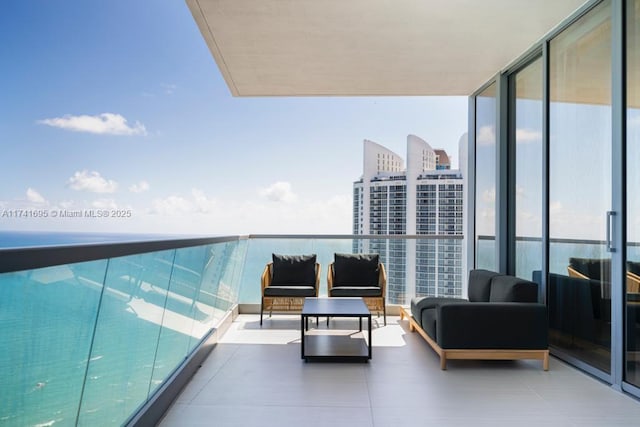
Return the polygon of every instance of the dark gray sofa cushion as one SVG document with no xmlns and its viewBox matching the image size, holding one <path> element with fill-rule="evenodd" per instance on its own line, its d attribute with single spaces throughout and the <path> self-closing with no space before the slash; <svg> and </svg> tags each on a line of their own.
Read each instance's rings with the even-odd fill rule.
<svg viewBox="0 0 640 427">
<path fill-rule="evenodd" d="M 353 287 L 360 286 L 369 287 L 378 286 L 379 280 L 379 254 L 340 254 L 336 253 L 334 256 L 334 277 L 333 286 L 348 286 Z"/>
<path fill-rule="evenodd" d="M 272 254 L 273 265 L 272 266 L 272 276 L 271 285 L 286 286 L 291 286 L 310 285 L 315 286 L 316 280 L 316 255 L 284 255 Z"/>
<path fill-rule="evenodd" d="M 545 305 L 536 303 L 494 303 L 446 304 L 438 307 L 436 331 L 438 345 L 445 349 L 548 349 L 548 329 L 547 310 Z"/>
<path fill-rule="evenodd" d="M 469 274 L 468 293 L 469 301 L 474 302 L 488 302 L 490 298 L 491 284 L 492 279 L 500 274 L 492 271 L 480 269 L 471 270 Z"/>
<path fill-rule="evenodd" d="M 449 303 L 468 302 L 467 300 L 459 298 L 439 297 L 414 297 L 411 301 L 411 312 L 413 317 L 416 321 L 420 323 L 422 318 L 422 312 L 425 310 L 435 308 L 439 305 Z M 423 325 L 423 329 L 425 329 Z"/>
<path fill-rule="evenodd" d="M 536 283 L 512 276 L 502 275 L 492 277 L 489 302 L 537 302 L 538 298 L 538 286 Z"/>
<path fill-rule="evenodd" d="M 437 341 L 437 308 L 430 308 L 422 310 L 420 320 L 419 319 L 422 329 L 435 341 Z"/>
</svg>

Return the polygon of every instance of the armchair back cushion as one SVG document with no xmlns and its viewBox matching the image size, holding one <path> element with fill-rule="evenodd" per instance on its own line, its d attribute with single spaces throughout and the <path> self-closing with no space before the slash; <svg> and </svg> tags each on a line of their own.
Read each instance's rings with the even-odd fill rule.
<svg viewBox="0 0 640 427">
<path fill-rule="evenodd" d="M 492 271 L 479 269 L 470 270 L 469 276 L 468 289 L 468 298 L 470 302 L 489 302 L 491 291 L 491 283 L 493 278 L 501 274 Z"/>
<path fill-rule="evenodd" d="M 610 273 L 611 263 L 610 259 L 586 258 L 571 257 L 569 260 L 569 266 L 590 279 L 599 280 L 606 282 L 610 282 Z"/>
<path fill-rule="evenodd" d="M 291 286 L 310 285 L 315 287 L 316 281 L 316 255 L 284 255 L 272 254 L 273 265 L 272 266 L 272 277 L 271 284 L 281 286 Z"/>
<path fill-rule="evenodd" d="M 333 287 L 345 286 L 349 286 L 353 287 L 360 286 L 370 287 L 375 286 L 379 286 L 379 254 L 338 254 L 336 253 L 334 257 L 334 276 Z"/>
<path fill-rule="evenodd" d="M 534 303 L 538 301 L 538 286 L 536 283 L 518 278 L 513 276 L 503 275 L 498 275 L 493 278 L 491 282 L 489 302 L 515 302 L 526 303 L 524 302 Z"/>
<path fill-rule="evenodd" d="M 627 261 L 626 266 L 627 264 L 627 271 L 640 276 L 640 262 L 632 261 Z"/>
</svg>

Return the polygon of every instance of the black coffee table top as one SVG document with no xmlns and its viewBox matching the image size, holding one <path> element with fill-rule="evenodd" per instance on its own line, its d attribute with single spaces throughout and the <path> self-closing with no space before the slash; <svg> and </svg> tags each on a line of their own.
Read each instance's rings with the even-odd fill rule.
<svg viewBox="0 0 640 427">
<path fill-rule="evenodd" d="M 302 316 L 321 316 L 344 317 L 349 317 L 370 316 L 370 312 L 362 298 L 344 298 L 333 297 L 329 298 L 305 298 L 304 305 L 302 311 Z"/>
</svg>

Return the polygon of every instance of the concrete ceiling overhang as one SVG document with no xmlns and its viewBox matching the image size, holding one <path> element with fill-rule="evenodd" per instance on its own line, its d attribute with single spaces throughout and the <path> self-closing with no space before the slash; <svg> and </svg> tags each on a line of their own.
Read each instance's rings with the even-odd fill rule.
<svg viewBox="0 0 640 427">
<path fill-rule="evenodd" d="M 432 96 L 469 95 L 534 44 L 582 5 L 586 0 L 185 0 L 233 96 L 398 96 L 411 95 Z"/>
</svg>

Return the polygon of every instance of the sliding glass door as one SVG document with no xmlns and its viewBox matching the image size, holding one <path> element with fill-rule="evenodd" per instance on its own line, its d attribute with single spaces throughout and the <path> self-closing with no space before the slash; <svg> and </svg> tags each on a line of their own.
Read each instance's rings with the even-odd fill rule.
<svg viewBox="0 0 640 427">
<path fill-rule="evenodd" d="M 611 155 L 612 151 L 611 102 L 611 1 L 604 1 L 550 41 L 549 51 L 549 270 L 547 294 L 550 317 L 550 343 L 556 350 L 606 373 L 611 372 L 611 258 L 607 242 L 608 217 L 612 202 Z"/>
<path fill-rule="evenodd" d="M 640 167 L 640 100 L 640 0 L 628 0 L 627 5 L 627 71 L 627 115 L 626 172 L 627 186 L 626 190 L 627 210 L 627 228 L 626 275 L 624 309 L 624 314 L 626 324 L 624 378 L 628 383 L 640 388 L 640 196 Z"/>
</svg>

